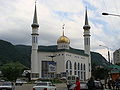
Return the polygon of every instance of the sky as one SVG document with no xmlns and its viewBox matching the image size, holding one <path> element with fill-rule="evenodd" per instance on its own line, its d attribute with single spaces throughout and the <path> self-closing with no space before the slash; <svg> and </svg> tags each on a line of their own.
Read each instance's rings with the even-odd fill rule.
<svg viewBox="0 0 120 90">
<path fill-rule="evenodd" d="M 114 14 L 120 15 L 120 1 L 118 0 L 37 0 L 37 6 L 38 22 L 40 26 L 39 29 L 39 45 L 56 45 L 57 43 L 57 39 L 61 36 L 63 31 L 62 29 L 62 25 L 65 24 L 65 36 L 67 36 L 70 40 L 70 46 L 74 48 L 83 49 L 84 49 L 84 43 L 83 45 L 84 40 L 83 33 L 83 28 L 85 21 L 85 10 L 87 6 L 89 24 L 91 28 L 90 30 L 91 38 L 91 51 L 97 52 L 101 54 L 107 59 L 107 53 L 108 49 L 105 47 L 108 47 L 112 58 L 112 55 L 115 50 L 120 48 L 120 17 L 110 16 L 104 16 L 103 17 L 102 12 L 106 12 Z M 8 41 L 15 45 L 31 45 L 31 34 L 32 30 L 31 26 L 33 19 L 35 4 L 35 0 L 0 0 L 0 39 Z M 104 46 L 99 46 L 99 45 L 103 45 Z"/>
</svg>

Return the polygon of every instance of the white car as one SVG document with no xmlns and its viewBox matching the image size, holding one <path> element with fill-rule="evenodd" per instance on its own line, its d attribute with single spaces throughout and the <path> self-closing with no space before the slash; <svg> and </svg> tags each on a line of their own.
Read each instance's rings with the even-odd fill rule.
<svg viewBox="0 0 120 90">
<path fill-rule="evenodd" d="M 55 84 L 54 86 L 51 82 L 40 82 L 36 84 L 33 88 L 33 90 L 56 90 Z"/>
<path fill-rule="evenodd" d="M 88 90 L 88 87 L 86 82 L 82 82 L 81 80 L 80 85 L 80 90 Z"/>
<path fill-rule="evenodd" d="M 24 83 L 20 80 L 16 80 L 15 85 L 22 85 Z"/>
<path fill-rule="evenodd" d="M 13 83 L 11 82 L 0 82 L 0 90 L 15 90 L 15 87 Z"/>
</svg>

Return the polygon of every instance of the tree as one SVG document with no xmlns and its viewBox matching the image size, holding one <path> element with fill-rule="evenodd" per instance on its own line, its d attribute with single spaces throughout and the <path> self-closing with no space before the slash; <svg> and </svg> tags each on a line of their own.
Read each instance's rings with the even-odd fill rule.
<svg viewBox="0 0 120 90">
<path fill-rule="evenodd" d="M 108 71 L 110 70 L 103 68 L 95 68 L 93 72 L 92 70 L 92 74 L 95 78 L 104 79 L 108 76 Z"/>
<path fill-rule="evenodd" d="M 10 62 L 12 63 L 8 63 L 2 66 L 1 65 L 1 69 L 3 76 L 4 78 L 5 76 L 8 80 L 12 81 L 14 81 L 19 77 L 21 77 L 23 70 L 27 68 L 26 67 L 20 63 L 18 62 Z"/>
</svg>

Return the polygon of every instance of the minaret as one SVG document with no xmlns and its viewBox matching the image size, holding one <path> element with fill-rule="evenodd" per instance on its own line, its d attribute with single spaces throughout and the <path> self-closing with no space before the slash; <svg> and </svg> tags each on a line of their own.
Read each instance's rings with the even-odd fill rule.
<svg viewBox="0 0 120 90">
<path fill-rule="evenodd" d="M 31 26 L 32 28 L 32 35 L 31 33 L 32 37 L 32 46 L 31 59 L 31 79 L 37 79 L 39 77 L 38 64 L 38 34 L 39 36 L 38 31 L 39 25 L 37 21 L 37 16 L 36 3 L 35 4 L 35 8 L 33 22 Z"/>
<path fill-rule="evenodd" d="M 83 26 L 84 32 L 84 36 L 83 34 L 84 38 L 84 46 L 85 54 L 91 55 L 90 54 L 90 27 L 88 23 L 87 10 L 86 8 L 85 22 L 85 25 Z"/>
<path fill-rule="evenodd" d="M 84 32 L 84 36 L 83 34 L 84 38 L 84 48 L 85 54 L 89 55 L 88 60 L 88 64 L 87 67 L 88 65 L 88 70 L 86 71 L 88 79 L 87 77 L 88 80 L 91 76 L 91 60 L 90 47 L 90 27 L 88 23 L 87 11 L 87 7 L 86 9 L 85 20 L 85 25 L 83 26 Z"/>
</svg>

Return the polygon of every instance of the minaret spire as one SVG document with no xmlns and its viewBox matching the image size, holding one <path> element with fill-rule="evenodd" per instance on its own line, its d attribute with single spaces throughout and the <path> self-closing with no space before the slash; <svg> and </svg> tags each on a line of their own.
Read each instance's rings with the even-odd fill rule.
<svg viewBox="0 0 120 90">
<path fill-rule="evenodd" d="M 85 21 L 85 25 L 89 25 L 88 22 L 87 12 L 87 8 L 86 6 L 86 10 Z"/>
<path fill-rule="evenodd" d="M 85 20 L 85 26 L 84 24 L 83 29 L 87 29 L 86 30 L 90 29 L 90 27 L 88 21 L 87 11 L 87 7 L 86 7 Z"/>
<path fill-rule="evenodd" d="M 37 11 L 36 4 L 36 0 L 35 3 L 35 8 L 34 13 L 33 22 L 31 26 L 34 28 L 35 27 L 39 27 L 39 25 L 37 19 Z"/>
</svg>

